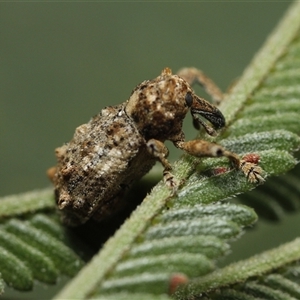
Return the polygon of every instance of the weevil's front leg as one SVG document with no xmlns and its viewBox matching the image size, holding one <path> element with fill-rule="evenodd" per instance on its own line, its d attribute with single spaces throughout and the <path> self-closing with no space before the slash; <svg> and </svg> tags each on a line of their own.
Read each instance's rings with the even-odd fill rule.
<svg viewBox="0 0 300 300">
<path fill-rule="evenodd" d="M 166 146 L 161 141 L 154 139 L 150 139 L 146 144 L 148 152 L 154 157 L 158 160 L 160 161 L 164 168 L 163 173 L 164 182 L 171 188 L 175 191 L 179 185 L 179 184 L 175 179 L 172 173 L 171 172 L 172 168 L 171 165 L 167 159 L 169 152 Z"/>
<path fill-rule="evenodd" d="M 177 148 L 181 149 L 193 156 L 198 157 L 227 157 L 235 168 L 238 169 L 240 168 L 240 160 L 238 155 L 232 152 L 228 151 L 221 146 L 220 145 L 203 140 L 194 140 L 190 141 L 175 141 L 174 144 Z"/>
<path fill-rule="evenodd" d="M 194 140 L 185 142 L 185 141 L 180 140 L 173 143 L 177 148 L 181 149 L 190 154 L 196 157 L 227 157 L 233 166 L 233 167 L 242 171 L 247 178 L 251 183 L 261 183 L 265 180 L 261 175 L 263 171 L 257 164 L 251 162 L 246 159 L 240 159 L 238 155 L 225 149 L 221 146 L 217 144 L 202 140 Z"/>
<path fill-rule="evenodd" d="M 200 70 L 195 68 L 183 68 L 183 69 L 178 70 L 177 75 L 184 79 L 191 85 L 195 83 L 197 83 L 201 85 L 204 89 L 212 98 L 214 104 L 217 105 L 223 100 L 224 96 L 222 92 L 219 88 L 214 82 L 213 80 L 212 80 Z"/>
</svg>

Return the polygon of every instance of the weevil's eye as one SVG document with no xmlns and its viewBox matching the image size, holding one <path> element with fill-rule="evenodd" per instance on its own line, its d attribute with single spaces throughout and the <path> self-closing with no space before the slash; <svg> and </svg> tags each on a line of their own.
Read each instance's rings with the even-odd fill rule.
<svg viewBox="0 0 300 300">
<path fill-rule="evenodd" d="M 185 95 L 185 100 L 188 107 L 191 107 L 193 101 L 193 97 L 191 92 L 187 92 L 186 97 Z"/>
</svg>

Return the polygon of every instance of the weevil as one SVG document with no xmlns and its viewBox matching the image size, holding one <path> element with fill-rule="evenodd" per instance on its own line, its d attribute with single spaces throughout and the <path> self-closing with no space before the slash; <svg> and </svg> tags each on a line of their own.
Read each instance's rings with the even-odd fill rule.
<svg viewBox="0 0 300 300">
<path fill-rule="evenodd" d="M 220 145 L 203 140 L 186 141 L 182 129 L 183 121 L 189 110 L 193 119 L 194 126 L 198 129 L 202 126 L 209 135 L 215 135 L 216 130 L 223 128 L 225 124 L 224 116 L 218 108 L 204 99 L 196 95 L 190 84 L 197 77 L 206 88 L 215 94 L 217 99 L 221 100 L 222 94 L 209 79 L 195 69 L 183 69 L 178 75 L 174 75 L 169 68 L 165 68 L 157 78 L 144 81 L 134 88 L 128 100 L 121 104 L 104 108 L 101 112 L 92 118 L 89 122 L 78 127 L 71 141 L 56 149 L 57 166 L 49 170 L 48 174 L 54 184 L 56 202 L 66 224 L 76 226 L 84 223 L 91 218 L 99 221 L 107 219 L 116 212 L 124 194 L 133 183 L 149 171 L 158 160 L 162 165 L 164 182 L 172 189 L 176 190 L 178 183 L 172 174 L 172 167 L 167 159 L 168 150 L 164 143 L 168 139 L 178 148 L 196 157 L 227 157 L 236 169 L 246 170 L 246 177 L 259 179 L 263 177 L 249 175 L 250 166 L 244 166 L 250 162 L 242 162 L 238 155 L 225 149 Z M 262 170 L 257 166 L 254 171 L 258 174 Z"/>
</svg>

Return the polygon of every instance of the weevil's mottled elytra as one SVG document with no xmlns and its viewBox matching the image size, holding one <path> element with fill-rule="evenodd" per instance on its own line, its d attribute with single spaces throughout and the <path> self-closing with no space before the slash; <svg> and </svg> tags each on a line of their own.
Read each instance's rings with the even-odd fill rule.
<svg viewBox="0 0 300 300">
<path fill-rule="evenodd" d="M 164 167 L 164 180 L 169 187 L 176 190 L 178 184 L 171 172 L 171 166 L 167 159 L 168 150 L 164 144 L 165 139 L 173 142 L 175 146 L 194 156 L 201 157 L 227 157 L 237 169 L 241 169 L 249 179 L 254 177 L 259 179 L 257 169 L 247 168 L 247 162 L 242 165 L 238 156 L 219 145 L 202 140 L 185 141 L 182 126 L 183 121 L 188 111 L 192 114 L 194 126 L 198 128 L 202 125 L 207 133 L 212 135 L 216 133 L 215 129 L 219 129 L 225 126 L 225 120 L 222 114 L 216 107 L 194 93 L 188 81 L 194 80 L 195 75 L 200 80 L 199 73 L 195 73 L 189 77 L 185 68 L 182 77 L 173 74 L 169 68 L 165 68 L 157 78 L 143 82 L 136 87 L 127 101 L 119 105 L 106 107 L 86 124 L 79 126 L 76 130 L 72 140 L 56 150 L 57 166 L 49 170 L 48 174 L 55 186 L 55 195 L 58 207 L 62 212 L 64 223 L 75 226 L 84 223 L 92 217 L 97 220 L 103 220 L 109 217 L 117 211 L 123 195 L 134 182 L 148 172 L 158 159 Z M 209 80 L 204 81 L 204 86 L 210 85 Z M 210 124 L 202 119 L 208 120 Z"/>
</svg>

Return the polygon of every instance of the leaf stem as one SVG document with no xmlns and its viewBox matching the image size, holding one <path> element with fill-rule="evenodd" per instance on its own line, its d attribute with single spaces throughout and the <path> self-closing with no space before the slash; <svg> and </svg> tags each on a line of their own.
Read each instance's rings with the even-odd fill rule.
<svg viewBox="0 0 300 300">
<path fill-rule="evenodd" d="M 170 191 L 166 187 L 160 184 L 153 190 L 153 193 L 145 198 L 142 205 L 141 205 L 133 212 L 131 216 L 108 242 L 104 245 L 103 249 L 99 252 L 85 268 L 81 270 L 76 278 L 63 290 L 54 299 L 84 299 L 91 294 L 104 278 L 107 274 L 130 248 L 131 245 L 153 218 L 160 210 L 163 202 L 164 204 L 170 195 Z"/>
<path fill-rule="evenodd" d="M 213 272 L 201 278 L 194 279 L 187 284 L 181 287 L 175 294 L 175 299 L 186 299 L 187 296 L 191 298 L 206 292 L 237 283 L 242 282 L 253 276 L 258 276 L 272 271 L 292 262 L 300 259 L 300 238 L 298 238 L 293 241 L 280 246 L 278 248 L 270 250 L 254 256 L 246 260 L 239 261 L 224 268 Z"/>
</svg>

